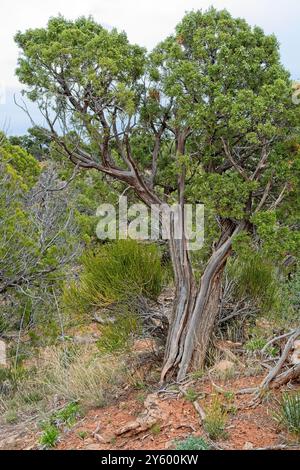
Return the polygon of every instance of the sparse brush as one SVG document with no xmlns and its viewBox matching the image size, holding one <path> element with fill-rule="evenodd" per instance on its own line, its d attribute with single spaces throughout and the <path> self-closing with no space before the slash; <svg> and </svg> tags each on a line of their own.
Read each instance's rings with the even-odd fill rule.
<svg viewBox="0 0 300 470">
<path fill-rule="evenodd" d="M 67 347 L 49 347 L 43 350 L 42 354 L 36 361 L 36 365 L 27 376 L 20 381 L 15 392 L 4 404 L 0 403 L 4 418 L 8 420 L 12 416 L 15 421 L 35 412 L 44 413 L 52 404 L 54 399 L 70 403 L 64 409 L 59 411 L 52 423 L 63 422 L 69 426 L 80 413 L 80 407 L 87 408 L 94 406 L 103 406 L 112 394 L 117 391 L 120 385 L 126 376 L 126 367 L 120 358 L 110 355 L 100 356 L 95 345 L 81 346 L 76 345 Z"/>
<path fill-rule="evenodd" d="M 101 308 L 124 303 L 132 306 L 139 295 L 154 299 L 160 293 L 163 275 L 159 252 L 156 246 L 137 242 L 133 240 L 119 240 L 119 241 L 103 245 L 96 253 L 90 251 L 82 257 L 83 268 L 78 282 L 73 282 L 64 288 L 63 303 L 68 311 L 83 314 Z"/>
<path fill-rule="evenodd" d="M 200 437 L 191 436 L 182 441 L 178 441 L 174 444 L 176 444 L 175 450 L 210 450 L 210 446 L 209 445 L 204 439 Z"/>
<path fill-rule="evenodd" d="M 49 365 L 48 373 L 43 372 L 36 380 L 41 381 L 48 393 L 59 397 L 68 401 L 79 402 L 84 406 L 102 406 L 106 403 L 106 398 L 110 393 L 115 384 L 121 381 L 124 376 L 124 367 L 123 362 L 112 356 L 107 356 L 99 357 L 94 349 L 87 347 L 83 348 L 77 348 L 72 357 L 67 359 L 64 358 L 65 352 L 62 350 L 52 349 L 48 357 Z"/>
<path fill-rule="evenodd" d="M 211 404 L 206 411 L 206 416 L 204 420 L 204 428 L 207 433 L 212 440 L 216 440 L 222 438 L 226 438 L 227 436 L 225 429 L 227 419 L 227 415 L 226 411 L 222 405 L 219 398 L 215 396 Z"/>
<path fill-rule="evenodd" d="M 291 433 L 297 435 L 300 439 L 300 392 L 296 393 L 284 393 L 279 404 L 278 408 L 274 414 L 275 419 L 279 425 L 284 427 Z"/>
</svg>

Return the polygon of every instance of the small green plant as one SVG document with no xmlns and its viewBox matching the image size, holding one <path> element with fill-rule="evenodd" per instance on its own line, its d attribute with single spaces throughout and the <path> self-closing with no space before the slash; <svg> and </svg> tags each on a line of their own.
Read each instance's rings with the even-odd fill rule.
<svg viewBox="0 0 300 470">
<path fill-rule="evenodd" d="M 80 439 L 84 440 L 88 435 L 89 434 L 85 431 L 78 431 L 78 435 Z"/>
<path fill-rule="evenodd" d="M 14 424 L 18 422 L 18 415 L 16 410 L 14 409 L 9 409 L 5 414 L 5 420 L 7 424 Z"/>
<path fill-rule="evenodd" d="M 60 426 L 61 424 L 69 426 L 73 426 L 76 422 L 77 418 L 80 417 L 81 411 L 78 403 L 76 402 L 72 402 L 67 405 L 61 410 L 53 414 L 51 418 L 51 423 L 57 425 L 55 426 Z"/>
<path fill-rule="evenodd" d="M 254 352 L 259 351 L 265 346 L 266 342 L 266 341 L 264 338 L 260 337 L 254 337 L 252 338 L 246 342 L 245 347 L 246 350 L 250 352 Z"/>
<path fill-rule="evenodd" d="M 198 399 L 198 394 L 195 390 L 191 389 L 188 389 L 185 394 L 185 399 L 191 402 L 193 402 Z"/>
<path fill-rule="evenodd" d="M 211 405 L 209 407 L 206 411 L 206 416 L 204 420 L 204 428 L 207 433 L 212 440 L 216 440 L 222 438 L 226 438 L 227 436 L 225 429 L 227 418 L 227 413 L 220 401 L 219 397 L 215 396 L 212 401 Z"/>
<path fill-rule="evenodd" d="M 290 433 L 294 434 L 300 438 L 300 392 L 296 393 L 284 393 L 280 402 L 279 406 L 274 415 L 275 419 L 278 423 L 280 425 L 286 428 Z"/>
<path fill-rule="evenodd" d="M 175 442 L 176 445 L 175 449 L 178 450 L 210 450 L 210 446 L 209 445 L 203 438 L 199 437 L 190 436 L 184 440 Z"/>
<path fill-rule="evenodd" d="M 150 430 L 153 435 L 157 435 L 160 434 L 161 430 L 161 426 L 158 424 L 154 424 L 151 428 Z"/>
<path fill-rule="evenodd" d="M 55 425 L 47 424 L 44 428 L 42 435 L 39 442 L 45 448 L 53 448 L 57 444 L 59 437 L 59 431 L 57 427 Z"/>
<path fill-rule="evenodd" d="M 147 393 L 141 392 L 137 395 L 137 399 L 140 403 L 144 403 L 145 400 L 147 395 L 145 394 Z"/>
<path fill-rule="evenodd" d="M 201 370 L 197 370 L 193 372 L 192 373 L 191 375 L 194 380 L 200 379 L 205 375 L 204 370 L 200 369 Z"/>
</svg>

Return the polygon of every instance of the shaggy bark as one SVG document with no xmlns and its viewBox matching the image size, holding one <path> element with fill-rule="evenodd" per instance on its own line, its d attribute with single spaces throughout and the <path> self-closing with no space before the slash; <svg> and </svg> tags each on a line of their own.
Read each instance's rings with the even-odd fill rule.
<svg viewBox="0 0 300 470">
<path fill-rule="evenodd" d="M 199 287 L 195 288 L 195 281 L 190 264 L 187 250 L 182 264 L 180 266 L 181 258 L 178 254 L 178 245 L 171 238 L 170 249 L 175 275 L 176 292 L 172 317 L 167 340 L 164 362 L 160 381 L 165 381 L 167 375 L 177 372 L 177 380 L 182 380 L 191 368 L 199 369 L 203 367 L 213 329 L 218 313 L 220 300 L 222 275 L 227 258 L 230 254 L 233 236 L 243 229 L 243 224 L 228 228 L 223 232 L 216 249 L 211 256 L 202 275 Z M 181 244 L 181 252 L 185 253 L 184 240 Z"/>
</svg>

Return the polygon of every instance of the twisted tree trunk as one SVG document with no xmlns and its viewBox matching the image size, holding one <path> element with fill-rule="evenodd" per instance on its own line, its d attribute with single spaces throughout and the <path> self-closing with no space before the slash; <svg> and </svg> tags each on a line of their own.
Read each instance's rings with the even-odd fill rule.
<svg viewBox="0 0 300 470">
<path fill-rule="evenodd" d="M 222 275 L 226 262 L 231 250 L 233 236 L 242 229 L 244 225 L 240 224 L 238 226 L 227 228 L 222 234 L 215 250 L 208 261 L 197 289 L 184 239 L 176 241 L 170 239 L 170 248 L 175 276 L 176 289 L 173 312 L 167 339 L 164 361 L 161 377 L 161 381 L 165 380 L 167 375 L 176 373 L 178 380 L 182 380 L 191 369 L 198 369 L 203 367 L 214 326 L 218 313 L 220 302 Z"/>
</svg>

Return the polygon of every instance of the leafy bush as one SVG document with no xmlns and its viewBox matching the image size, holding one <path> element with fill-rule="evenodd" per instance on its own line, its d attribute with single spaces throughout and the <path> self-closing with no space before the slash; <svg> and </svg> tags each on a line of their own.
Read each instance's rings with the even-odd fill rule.
<svg viewBox="0 0 300 470">
<path fill-rule="evenodd" d="M 159 251 L 155 245 L 142 244 L 132 240 L 119 240 L 119 241 L 103 245 L 96 253 L 90 251 L 82 257 L 82 270 L 79 281 L 71 282 L 70 286 L 65 288 L 63 298 L 67 311 L 83 313 L 125 302 L 132 305 L 134 300 L 141 296 L 155 299 L 161 290 L 162 274 Z"/>
<path fill-rule="evenodd" d="M 199 437 L 190 436 L 184 440 L 176 442 L 176 446 L 175 449 L 178 450 L 210 450 L 210 446 L 209 445 L 203 438 Z"/>
<path fill-rule="evenodd" d="M 300 393 L 285 393 L 282 397 L 279 408 L 275 413 L 275 418 L 278 423 L 282 426 L 286 427 L 288 431 L 300 437 Z"/>
<path fill-rule="evenodd" d="M 227 434 L 225 430 L 225 427 L 227 419 L 227 414 L 222 405 L 218 397 L 214 397 L 212 403 L 206 411 L 206 416 L 204 420 L 204 428 L 207 433 L 212 440 L 216 440 L 220 438 L 226 438 Z"/>
</svg>

